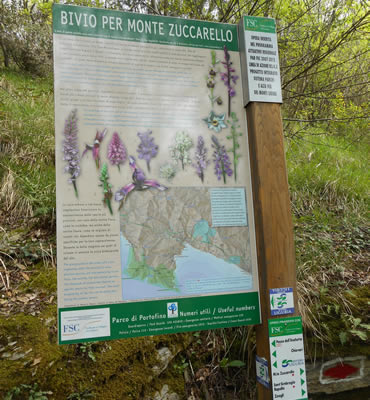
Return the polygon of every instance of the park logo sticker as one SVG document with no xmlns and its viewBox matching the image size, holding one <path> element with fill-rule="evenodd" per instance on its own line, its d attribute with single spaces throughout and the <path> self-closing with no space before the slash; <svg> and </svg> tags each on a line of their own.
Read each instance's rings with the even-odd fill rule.
<svg viewBox="0 0 370 400">
<path fill-rule="evenodd" d="M 172 303 L 167 303 L 167 317 L 170 318 L 177 318 L 178 316 L 178 303 L 176 302 L 170 302 Z"/>
<path fill-rule="evenodd" d="M 267 388 L 270 388 L 270 380 L 268 368 L 268 361 L 264 358 L 257 355 L 256 356 L 256 368 L 257 382 L 258 382 Z"/>
<path fill-rule="evenodd" d="M 295 310 L 294 307 L 294 303 L 293 290 L 291 286 L 286 288 L 282 288 L 270 289 L 270 302 L 271 314 L 272 316 L 279 315 L 293 314 Z"/>
</svg>

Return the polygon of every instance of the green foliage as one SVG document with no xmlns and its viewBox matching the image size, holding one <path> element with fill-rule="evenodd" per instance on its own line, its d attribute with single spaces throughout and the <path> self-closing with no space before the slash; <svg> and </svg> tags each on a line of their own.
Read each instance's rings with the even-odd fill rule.
<svg viewBox="0 0 370 400">
<path fill-rule="evenodd" d="M 367 23 L 368 11 L 359 3 L 353 3 L 349 6 L 347 0 L 340 0 L 335 2 L 279 2 L 279 6 L 272 13 L 278 21 L 280 62 L 281 64 L 284 105 L 283 111 L 285 136 L 292 138 L 311 138 L 324 135 L 344 135 L 352 141 L 362 141 L 366 130 L 366 120 L 369 115 L 367 71 L 370 65 L 366 56 L 368 44 L 362 33 Z"/>
<path fill-rule="evenodd" d="M 39 7 L 36 2 L 28 6 L 27 2 L 23 3 L 23 7 L 15 0 L 9 1 L 0 1 L 0 43 L 3 54 L 4 66 L 9 67 L 12 61 L 20 70 L 39 75 L 49 74 L 51 72 L 52 58 L 52 43 L 51 26 L 47 23 L 49 16 L 50 9 L 43 7 Z"/>
<path fill-rule="evenodd" d="M 96 362 L 96 357 L 94 353 L 94 346 L 96 342 L 92 342 L 90 343 L 82 343 L 77 345 L 77 353 L 82 355 L 94 362 Z"/>
<path fill-rule="evenodd" d="M 48 395 L 53 393 L 40 390 L 37 383 L 32 384 L 34 385 L 21 384 L 11 389 L 5 396 L 4 400 L 18 400 L 16 399 L 23 400 L 48 400 L 47 394 Z"/>
<path fill-rule="evenodd" d="M 294 213 L 300 215 L 309 214 L 316 208 L 318 213 L 324 204 L 329 208 L 338 209 L 344 211 L 345 207 L 350 205 L 356 208 L 363 209 L 368 201 L 368 184 L 370 177 L 368 166 L 369 145 L 365 143 L 349 145 L 348 140 L 343 138 L 327 137 L 315 138 L 315 142 L 307 141 L 287 142 L 287 160 L 288 174 L 294 205 Z"/>
<path fill-rule="evenodd" d="M 48 294 L 55 294 L 57 290 L 57 284 L 56 269 L 48 268 L 44 265 L 41 270 L 34 273 L 29 281 L 22 284 L 23 288 L 34 291 L 42 291 Z"/>
<path fill-rule="evenodd" d="M 245 367 L 246 364 L 243 361 L 239 360 L 235 360 L 229 361 L 229 359 L 227 358 L 223 358 L 220 362 L 220 366 L 223 368 L 233 367 L 242 368 L 240 367 Z"/>
<path fill-rule="evenodd" d="M 344 321 L 349 333 L 363 341 L 367 341 L 368 337 L 368 333 L 370 330 L 370 325 L 365 323 L 362 323 L 362 319 L 360 318 L 355 318 L 353 315 L 345 314 L 341 317 Z"/>
<path fill-rule="evenodd" d="M 55 192 L 54 139 L 52 85 L 51 80 L 37 78 L 8 71 L 0 71 L 0 101 L 2 105 L 2 111 L 0 117 L 2 124 L 2 132 L 0 138 L 0 200 L 7 211 L 7 219 L 12 220 L 19 218 L 30 218 L 42 221 L 52 222 L 55 214 Z"/>
<path fill-rule="evenodd" d="M 343 331 L 342 330 L 339 334 L 339 338 L 342 345 L 344 345 L 347 341 L 348 336 L 347 332 Z"/>
<path fill-rule="evenodd" d="M 67 400 L 85 400 L 95 398 L 95 396 L 91 391 L 90 389 L 86 389 L 80 392 L 76 392 L 71 394 L 67 397 Z"/>
<path fill-rule="evenodd" d="M 367 274 L 363 267 L 367 263 L 369 236 L 366 217 L 369 204 L 368 187 L 369 176 L 368 165 L 368 147 L 366 143 L 358 144 L 350 143 L 346 137 L 325 137 L 315 138 L 315 144 L 305 140 L 287 141 L 287 157 L 288 173 L 294 218 L 298 285 L 301 311 L 306 332 L 315 347 L 312 351 L 318 351 L 319 344 L 328 343 L 346 353 L 349 343 L 353 349 L 367 340 L 367 330 L 368 320 L 361 315 L 370 291 L 361 288 L 366 284 Z"/>
<path fill-rule="evenodd" d="M 156 336 L 148 338 L 136 338 L 106 342 L 92 343 L 96 362 L 92 362 L 88 356 L 79 352 L 78 345 L 70 345 L 58 346 L 57 341 L 56 314 L 56 306 L 50 306 L 34 316 L 29 313 L 12 313 L 8 318 L 0 317 L 0 398 L 3 399 L 8 391 L 25 383 L 32 386 L 33 382 L 38 382 L 38 391 L 49 390 L 54 393 L 43 393 L 51 400 L 66 400 L 69 395 L 91 398 L 87 394 L 89 388 L 98 400 L 134 399 L 145 390 L 153 385 L 155 381 L 148 382 L 148 377 L 153 376 L 153 366 L 158 363 L 157 354 L 157 349 L 163 346 L 168 347 L 174 354 L 189 345 L 189 335 L 185 334 Z M 23 358 L 15 361 L 2 357 L 5 353 L 1 348 L 7 343 L 17 341 L 12 349 L 19 348 L 18 352 L 26 353 Z M 29 390 L 22 390 L 20 397 L 13 396 L 13 400 L 28 400 Z M 41 360 L 37 365 L 33 365 L 36 357 Z M 183 383 L 181 376 L 177 375 L 180 382 L 179 387 Z M 10 348 L 6 346 L 6 352 L 10 352 Z"/>
<path fill-rule="evenodd" d="M 189 366 L 189 362 L 187 361 L 185 357 L 180 357 L 180 358 L 179 362 L 175 362 L 174 365 L 174 369 L 179 371 L 179 372 L 183 373 L 184 370 Z"/>
<path fill-rule="evenodd" d="M 368 333 L 370 330 L 370 325 L 362 322 L 361 318 L 356 318 L 349 314 L 344 313 L 341 315 L 341 319 L 344 323 L 346 330 L 339 333 L 339 338 L 342 345 L 346 344 L 351 336 L 359 339 L 365 343 L 368 339 Z"/>
</svg>

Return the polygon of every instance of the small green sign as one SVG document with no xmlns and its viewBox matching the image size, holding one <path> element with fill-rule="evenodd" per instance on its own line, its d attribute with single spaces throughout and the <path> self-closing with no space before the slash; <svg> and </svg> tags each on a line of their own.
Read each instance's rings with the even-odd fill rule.
<svg viewBox="0 0 370 400">
<path fill-rule="evenodd" d="M 245 31 L 252 31 L 270 33 L 276 33 L 276 31 L 275 20 L 271 18 L 246 16 L 244 18 L 244 25 Z"/>
<path fill-rule="evenodd" d="M 290 317 L 292 318 L 274 319 L 268 321 L 269 331 L 269 337 L 275 337 L 285 335 L 294 335 L 303 333 L 302 326 L 302 322 L 301 317 Z"/>
<path fill-rule="evenodd" d="M 302 322 L 301 317 L 291 317 L 287 318 L 268 320 L 271 363 L 273 370 L 272 379 L 273 399 L 307 400 L 307 387 L 305 371 L 304 342 L 303 341 Z"/>
</svg>

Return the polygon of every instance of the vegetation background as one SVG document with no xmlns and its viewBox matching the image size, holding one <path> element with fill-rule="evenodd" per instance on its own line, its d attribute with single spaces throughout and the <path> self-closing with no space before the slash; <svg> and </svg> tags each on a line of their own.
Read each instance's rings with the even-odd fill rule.
<svg viewBox="0 0 370 400">
<path fill-rule="evenodd" d="M 255 336 L 253 327 L 246 327 L 79 345 L 57 346 L 56 310 L 55 195 L 51 12 L 52 2 L 45 0 L 0 0 L 0 268 L 0 396 L 6 399 L 247 399 L 255 397 Z M 299 303 L 299 311 L 303 318 L 306 340 L 306 354 L 309 360 L 332 358 L 339 355 L 369 354 L 369 219 L 369 43 L 367 37 L 369 25 L 369 8 L 363 0 L 214 0 L 88 1 L 80 0 L 67 3 L 223 22 L 237 23 L 242 15 L 269 16 L 277 20 L 284 103 L 282 107 L 287 161 L 295 234 Z"/>
</svg>

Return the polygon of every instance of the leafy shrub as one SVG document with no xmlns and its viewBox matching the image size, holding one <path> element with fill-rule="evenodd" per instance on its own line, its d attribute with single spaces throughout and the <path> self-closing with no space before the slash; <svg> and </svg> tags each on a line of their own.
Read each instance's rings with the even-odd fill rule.
<svg viewBox="0 0 370 400">
<path fill-rule="evenodd" d="M 2 50 L 4 59 L 4 64 L 7 68 L 12 60 L 20 70 L 39 75 L 44 75 L 51 71 L 52 61 L 52 41 L 51 26 L 48 20 L 48 14 L 42 11 L 34 4 L 29 9 L 20 7 L 16 0 L 12 0 L 9 2 L 0 2 L 0 46 Z"/>
</svg>

